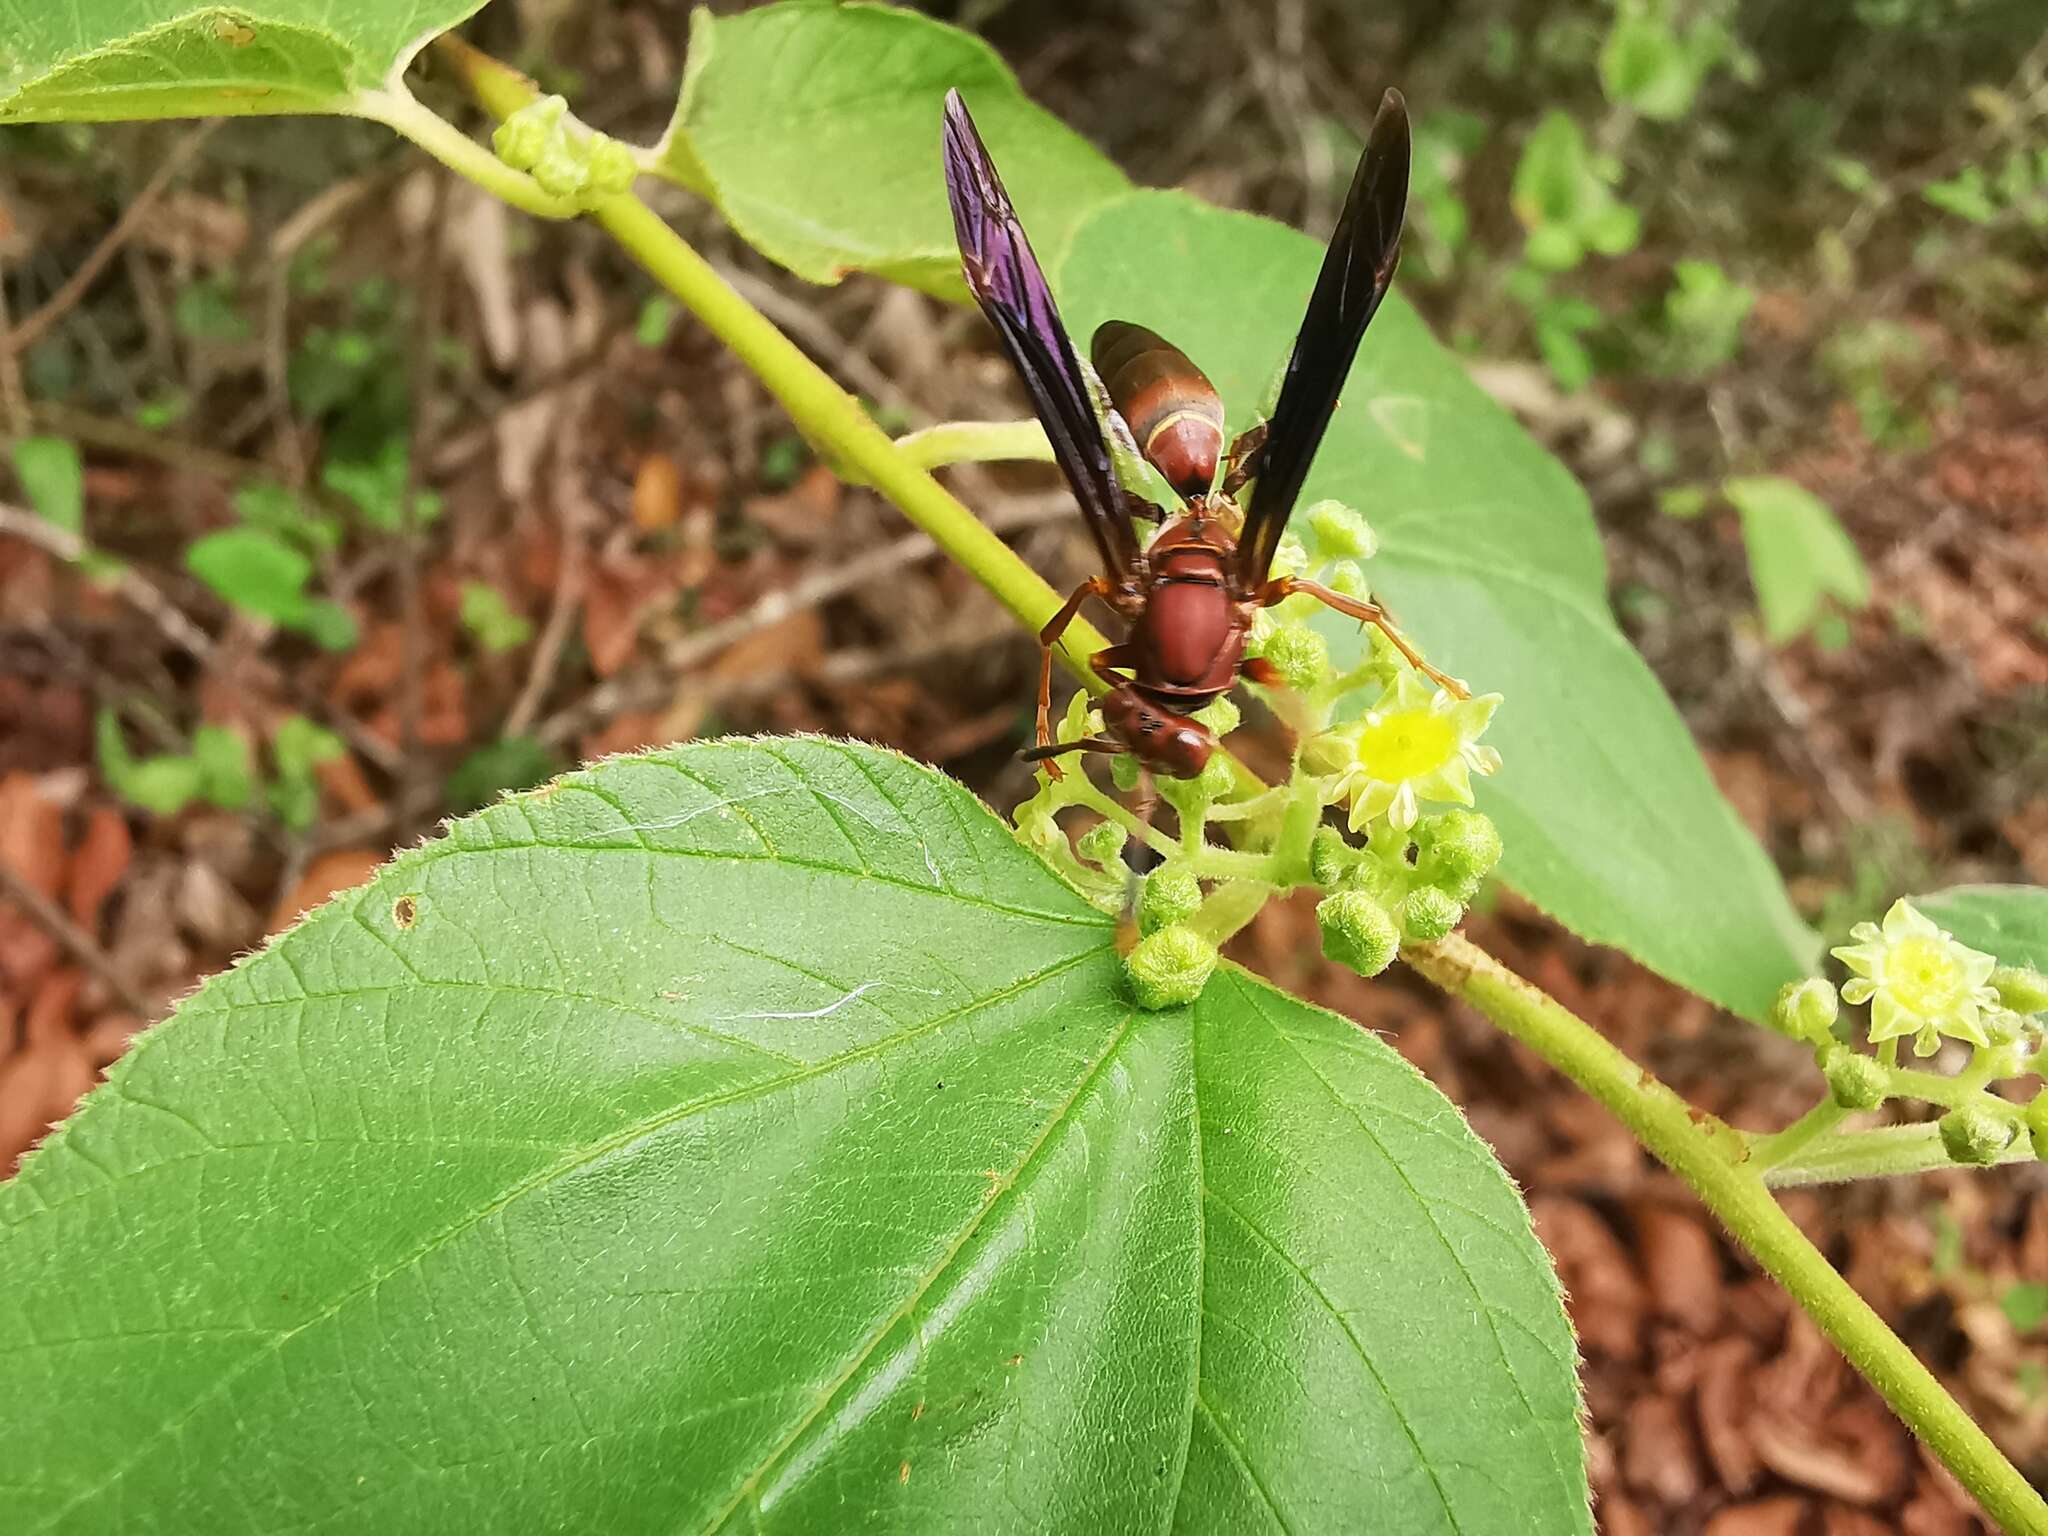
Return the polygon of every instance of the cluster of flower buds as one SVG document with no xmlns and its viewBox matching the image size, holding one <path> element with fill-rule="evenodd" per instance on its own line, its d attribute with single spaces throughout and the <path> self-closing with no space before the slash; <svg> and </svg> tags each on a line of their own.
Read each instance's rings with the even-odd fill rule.
<svg viewBox="0 0 2048 1536">
<path fill-rule="evenodd" d="M 1473 804 L 1472 775 L 1494 772 L 1500 755 L 1479 741 L 1501 700 L 1498 694 L 1459 700 L 1409 665 L 1378 628 L 1368 628 L 1364 654 L 1354 666 L 1340 669 L 1322 632 L 1310 626 L 1315 600 L 1299 595 L 1259 614 L 1247 650 L 1268 663 L 1281 685 L 1257 690 L 1300 741 L 1289 782 L 1241 799 L 1236 766 L 1220 752 L 1196 779 L 1156 778 L 1155 789 L 1180 818 L 1177 841 L 1140 825 L 1080 772 L 1041 776 L 1037 793 L 1015 813 L 1020 836 L 1104 911 L 1123 911 L 1132 881 L 1121 856 L 1129 835 L 1145 836 L 1165 860 L 1138 888 L 1136 914 L 1141 937 L 1125 961 L 1132 996 L 1145 1007 L 1192 1002 L 1215 967 L 1217 943 L 1257 909 L 1242 899 L 1246 885 L 1277 891 L 1309 883 L 1327 892 L 1317 911 L 1326 955 L 1370 977 L 1390 964 L 1401 944 L 1440 940 L 1456 926 L 1502 853 L 1497 829 Z M 1370 597 L 1360 562 L 1378 545 L 1361 516 L 1336 502 L 1322 502 L 1303 514 L 1320 559 L 1290 533 L 1272 565 L 1275 575 L 1312 573 L 1328 587 L 1362 599 Z M 1100 731 L 1085 696 L 1077 696 L 1056 734 L 1065 742 Z M 1071 844 L 1057 814 L 1077 805 L 1103 818 Z M 1198 717 L 1221 737 L 1236 727 L 1239 711 L 1220 698 Z M 1114 757 L 1110 777 L 1127 793 L 1141 778 L 1135 758 Z M 1230 846 L 1210 842 L 1212 823 L 1230 827 Z M 1233 888 L 1230 910 L 1217 914 L 1221 885 Z"/>
<path fill-rule="evenodd" d="M 2038 1156 L 2048 1157 L 2048 1090 L 2023 1107 L 1981 1091 L 1991 1083 L 2040 1071 L 2048 1061 L 2048 978 L 2025 967 L 2000 966 L 1994 957 L 1963 944 L 1903 898 L 1877 923 L 1860 923 L 1851 931 L 1852 942 L 1831 952 L 1852 973 L 1839 991 L 1823 978 L 1809 978 L 1786 985 L 1770 1013 L 1772 1027 L 1811 1046 L 1836 1104 L 1852 1111 L 1874 1109 L 1893 1097 L 1928 1097 L 1928 1079 L 1896 1065 L 1897 1041 L 1911 1039 L 1915 1056 L 1931 1056 L 1945 1037 L 1971 1046 L 1971 1062 L 1951 1083 L 1967 1091 L 1947 1094 L 1939 1131 L 1945 1151 L 1954 1162 L 1978 1164 L 1997 1162 L 2025 1129 Z M 1860 1032 L 1877 1054 L 1858 1048 L 1856 1023 L 1840 1007 L 1869 1005 L 1867 1025 Z"/>
<path fill-rule="evenodd" d="M 548 193 L 585 207 L 599 198 L 630 190 L 639 167 L 632 147 L 586 126 L 569 113 L 565 97 L 550 95 L 535 100 L 507 116 L 494 132 L 492 145 L 499 158 L 514 169 L 526 172 Z"/>
</svg>

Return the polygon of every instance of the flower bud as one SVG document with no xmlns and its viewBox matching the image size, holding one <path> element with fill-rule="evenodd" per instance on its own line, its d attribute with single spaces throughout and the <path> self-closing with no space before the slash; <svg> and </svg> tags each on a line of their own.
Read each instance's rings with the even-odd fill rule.
<svg viewBox="0 0 2048 1536">
<path fill-rule="evenodd" d="M 1324 584 L 1342 595 L 1363 601 L 1371 599 L 1370 586 L 1360 565 L 1353 560 L 1342 560 L 1330 565 L 1325 571 L 1323 578 Z"/>
<path fill-rule="evenodd" d="M 1984 1165 L 1995 1163 L 2014 1138 L 2015 1128 L 2010 1122 L 1979 1106 L 1969 1105 L 1948 1112 L 1939 1122 L 1940 1135 L 1945 1149 L 1952 1161 L 1963 1164 Z"/>
<path fill-rule="evenodd" d="M 1191 1003 L 1199 997 L 1218 961 L 1217 948 L 1188 927 L 1172 926 L 1143 938 L 1124 960 L 1126 982 L 1133 1000 L 1142 1008 L 1154 1011 Z"/>
<path fill-rule="evenodd" d="M 1780 991 L 1769 1015 L 1770 1026 L 1791 1038 L 1815 1041 L 1827 1037 L 1839 1011 L 1838 997 L 1833 986 L 1822 978 L 1807 978 L 1785 984 Z"/>
<path fill-rule="evenodd" d="M 1326 825 L 1317 828 L 1311 844 L 1310 866 L 1313 882 L 1327 890 L 1335 889 L 1360 856 L 1335 828 Z"/>
<path fill-rule="evenodd" d="M 1137 905 L 1137 920 L 1141 934 L 1150 935 L 1187 921 L 1199 908 L 1203 899 L 1199 882 L 1193 874 L 1175 866 L 1154 870 L 1143 882 Z"/>
<path fill-rule="evenodd" d="M 556 137 L 567 107 L 566 99 L 558 94 L 537 99 L 507 116 L 493 133 L 493 147 L 499 158 L 514 169 L 529 171 L 538 163 Z"/>
<path fill-rule="evenodd" d="M 1453 808 L 1430 818 L 1417 829 L 1420 846 L 1417 868 L 1421 878 L 1459 900 L 1469 901 L 1501 856 L 1502 846 L 1497 827 L 1482 811 Z"/>
<path fill-rule="evenodd" d="M 2020 1014 L 2048 1013 L 2048 977 L 2030 968 L 2021 966 L 2003 966 L 1993 971 L 1990 983 L 2005 1008 Z"/>
<path fill-rule="evenodd" d="M 1077 839 L 1076 846 L 1080 856 L 1108 870 L 1119 861 L 1128 836 L 1124 828 L 1113 821 L 1104 820 L 1091 827 Z"/>
<path fill-rule="evenodd" d="M 1370 978 L 1390 966 L 1399 948 L 1400 934 L 1392 918 L 1381 904 L 1363 890 L 1350 889 L 1326 897 L 1315 909 L 1325 956 Z"/>
<path fill-rule="evenodd" d="M 1130 754 L 1121 753 L 1113 756 L 1110 762 L 1111 779 L 1118 790 L 1128 793 L 1136 788 L 1141 775 L 1142 767 L 1137 758 Z"/>
<path fill-rule="evenodd" d="M 2043 1089 L 2035 1094 L 2024 1108 L 2022 1117 L 2029 1134 L 2036 1158 L 2048 1162 L 2048 1089 Z"/>
<path fill-rule="evenodd" d="M 1319 552 L 1327 559 L 1371 559 L 1378 547 L 1376 536 L 1359 513 L 1338 501 L 1325 499 L 1307 509 L 1305 515 L 1308 525 L 1314 534 Z"/>
<path fill-rule="evenodd" d="M 1874 1058 L 1846 1048 L 1837 1048 L 1827 1054 L 1822 1065 L 1831 1098 L 1843 1108 L 1859 1110 L 1873 1109 L 1881 1105 L 1889 1095 L 1890 1075 L 1887 1069 Z"/>
<path fill-rule="evenodd" d="M 1401 927 L 1406 940 L 1417 942 L 1429 942 L 1443 937 L 1454 929 L 1465 913 L 1463 904 L 1454 897 L 1437 887 L 1424 885 L 1413 889 L 1401 906 Z"/>
<path fill-rule="evenodd" d="M 1285 686 L 1298 692 L 1310 691 L 1327 677 L 1330 664 L 1328 644 L 1321 635 L 1304 623 L 1292 622 L 1280 625 L 1265 641 L 1259 654 L 1278 671 Z"/>
<path fill-rule="evenodd" d="M 1274 578 L 1301 575 L 1309 566 L 1309 556 L 1303 541 L 1295 534 L 1289 532 L 1282 535 L 1269 568 L 1269 575 Z"/>
<path fill-rule="evenodd" d="M 593 191 L 602 194 L 619 194 L 630 190 L 638 174 L 638 163 L 633 151 L 629 146 L 606 135 L 594 135 L 588 154 L 589 180 Z"/>
<path fill-rule="evenodd" d="M 556 197 L 572 198 L 585 190 L 589 180 L 590 166 L 588 157 L 564 135 L 555 134 L 544 144 L 540 156 L 530 168 L 530 173 L 543 190 Z"/>
</svg>

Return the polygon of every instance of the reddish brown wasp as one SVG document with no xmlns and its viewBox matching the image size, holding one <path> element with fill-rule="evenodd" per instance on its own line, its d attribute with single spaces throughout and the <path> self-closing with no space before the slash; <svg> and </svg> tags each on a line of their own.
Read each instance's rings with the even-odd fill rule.
<svg viewBox="0 0 2048 1536">
<path fill-rule="evenodd" d="M 1126 432 L 1182 499 L 1185 510 L 1141 549 L 1131 519 L 1160 514 L 1119 482 L 1089 383 L 1003 184 L 957 92 L 947 95 L 943 138 L 945 174 L 966 281 L 1019 373 L 1097 543 L 1105 571 L 1080 585 L 1039 634 L 1044 650 L 1033 761 L 1072 751 L 1130 752 L 1149 768 L 1183 779 L 1199 774 L 1217 746 L 1213 732 L 1189 717 L 1245 676 L 1265 684 L 1278 680 L 1266 663 L 1243 654 L 1256 611 L 1300 592 L 1382 630 L 1410 662 L 1462 698 L 1463 685 L 1428 666 L 1392 625 L 1382 608 L 1296 577 L 1269 577 L 1272 561 L 1363 334 L 1388 289 L 1398 258 L 1409 172 L 1410 134 L 1402 97 L 1389 89 L 1378 111 L 1312 294 L 1271 418 L 1237 438 L 1225 455 L 1224 410 L 1214 386 L 1186 355 L 1143 326 L 1111 320 L 1094 334 L 1090 353 L 1111 405 L 1109 431 Z M 1127 623 L 1127 639 L 1093 655 L 1092 666 L 1113 688 L 1099 703 L 1106 734 L 1055 744 L 1050 727 L 1051 648 L 1090 596 L 1106 601 Z M 1248 482 L 1252 489 L 1243 512 L 1234 498 Z"/>
</svg>

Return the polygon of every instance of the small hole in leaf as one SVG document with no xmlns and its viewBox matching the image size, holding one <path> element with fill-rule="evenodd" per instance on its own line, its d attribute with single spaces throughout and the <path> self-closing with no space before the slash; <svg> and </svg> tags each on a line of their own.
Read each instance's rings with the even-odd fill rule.
<svg viewBox="0 0 2048 1536">
<path fill-rule="evenodd" d="M 393 902 L 392 917 L 394 925 L 402 931 L 407 930 L 414 926 L 418 919 L 418 901 L 415 895 L 407 894 L 399 897 Z"/>
</svg>

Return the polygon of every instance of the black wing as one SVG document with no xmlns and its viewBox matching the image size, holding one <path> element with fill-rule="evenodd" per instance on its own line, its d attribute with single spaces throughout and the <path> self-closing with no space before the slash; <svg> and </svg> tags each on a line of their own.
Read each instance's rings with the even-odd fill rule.
<svg viewBox="0 0 2048 1536">
<path fill-rule="evenodd" d="M 1381 103 L 1314 288 L 1268 428 L 1239 545 L 1238 578 L 1248 591 L 1264 582 L 1288 520 L 1327 427 L 1364 332 L 1387 291 L 1398 260 L 1409 176 L 1410 134 L 1403 98 L 1390 89 Z"/>
<path fill-rule="evenodd" d="M 1113 580 L 1127 575 L 1138 562 L 1139 550 L 1102 428 L 1094 413 L 1086 381 L 1047 282 L 995 168 L 956 90 L 946 97 L 943 138 L 945 176 L 967 285 L 998 333 L 1048 435 L 1056 459 L 1072 487 Z"/>
</svg>

